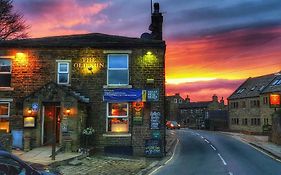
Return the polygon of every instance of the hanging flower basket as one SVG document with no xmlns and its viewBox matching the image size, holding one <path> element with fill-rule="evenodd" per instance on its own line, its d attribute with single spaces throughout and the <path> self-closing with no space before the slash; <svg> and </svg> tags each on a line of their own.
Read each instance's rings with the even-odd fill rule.
<svg viewBox="0 0 281 175">
<path fill-rule="evenodd" d="M 95 130 L 91 127 L 87 127 L 89 128 L 85 128 L 82 133 L 84 135 L 89 136 L 94 134 L 95 132 Z"/>
</svg>

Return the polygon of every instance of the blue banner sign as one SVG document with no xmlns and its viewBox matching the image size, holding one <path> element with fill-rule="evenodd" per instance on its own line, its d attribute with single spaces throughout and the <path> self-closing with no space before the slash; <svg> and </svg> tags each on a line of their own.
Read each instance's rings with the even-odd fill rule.
<svg viewBox="0 0 281 175">
<path fill-rule="evenodd" d="M 105 89 L 104 92 L 103 101 L 110 102 L 129 102 L 142 101 L 142 90 L 140 89 Z"/>
</svg>

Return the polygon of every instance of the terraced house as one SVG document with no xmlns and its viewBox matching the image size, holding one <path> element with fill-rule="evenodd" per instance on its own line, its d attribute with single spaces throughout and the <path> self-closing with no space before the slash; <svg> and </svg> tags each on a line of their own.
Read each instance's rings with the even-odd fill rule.
<svg viewBox="0 0 281 175">
<path fill-rule="evenodd" d="M 257 133 L 261 133 L 267 130 L 272 124 L 272 115 L 276 109 L 270 107 L 269 100 L 270 94 L 281 94 L 281 76 L 280 72 L 278 73 L 270 74 L 257 77 L 249 78 L 237 89 L 233 93 L 228 99 L 229 107 L 229 123 L 230 129 L 235 130 L 253 132 Z"/>
<path fill-rule="evenodd" d="M 13 133 L 13 146 L 27 150 L 45 145 L 49 145 L 53 138 L 56 138 L 57 145 L 64 147 L 69 151 L 77 151 L 81 146 L 81 138 L 84 132 L 91 132 L 91 127 L 95 129 L 94 138 L 89 141 L 102 151 L 143 155 L 147 154 L 162 155 L 164 147 L 164 105 L 165 83 L 165 43 L 162 39 L 162 26 L 163 18 L 159 10 L 159 4 L 155 4 L 151 24 L 149 28 L 152 32 L 143 34 L 141 38 L 133 38 L 95 33 L 77 35 L 6 41 L 0 42 L 0 127 L 3 132 Z"/>
</svg>

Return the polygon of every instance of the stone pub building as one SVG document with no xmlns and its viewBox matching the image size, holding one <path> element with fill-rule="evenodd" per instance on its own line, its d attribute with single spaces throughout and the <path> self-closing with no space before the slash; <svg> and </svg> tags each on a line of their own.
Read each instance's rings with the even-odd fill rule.
<svg viewBox="0 0 281 175">
<path fill-rule="evenodd" d="M 95 33 L 87 34 L 4 41 L 0 42 L 0 133 L 11 133 L 13 146 L 26 150 L 49 145 L 55 137 L 57 145 L 70 151 L 76 151 L 83 146 L 82 142 L 83 130 L 93 127 L 95 132 L 88 144 L 96 145 L 97 150 L 114 153 L 122 153 L 138 155 L 154 155 L 161 156 L 164 152 L 165 127 L 164 122 L 165 72 L 165 43 L 162 39 L 162 26 L 163 18 L 159 10 L 159 3 L 154 3 L 154 11 L 151 17 L 152 21 L 150 27 L 151 33 L 144 33 L 141 38 L 133 38 Z"/>
</svg>

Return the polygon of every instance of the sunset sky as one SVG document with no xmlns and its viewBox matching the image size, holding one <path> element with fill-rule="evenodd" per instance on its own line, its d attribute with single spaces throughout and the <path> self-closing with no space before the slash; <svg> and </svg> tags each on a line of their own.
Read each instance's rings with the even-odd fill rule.
<svg viewBox="0 0 281 175">
<path fill-rule="evenodd" d="M 277 72 L 281 70 L 281 0 L 178 0 L 174 1 L 168 0 L 158 0 L 160 8 L 164 16 L 163 34 L 167 44 L 166 61 L 166 71 L 167 93 L 169 95 L 179 92 L 183 98 L 188 94 L 192 101 L 199 101 L 210 100 L 212 95 L 215 94 L 226 99 L 246 78 Z M 31 37 L 38 37 L 58 35 L 90 33 L 102 33 L 135 37 L 139 37 L 142 33 L 147 32 L 150 21 L 150 0 L 14 0 L 15 9 L 23 14 L 26 21 L 31 27 L 29 33 Z"/>
</svg>

